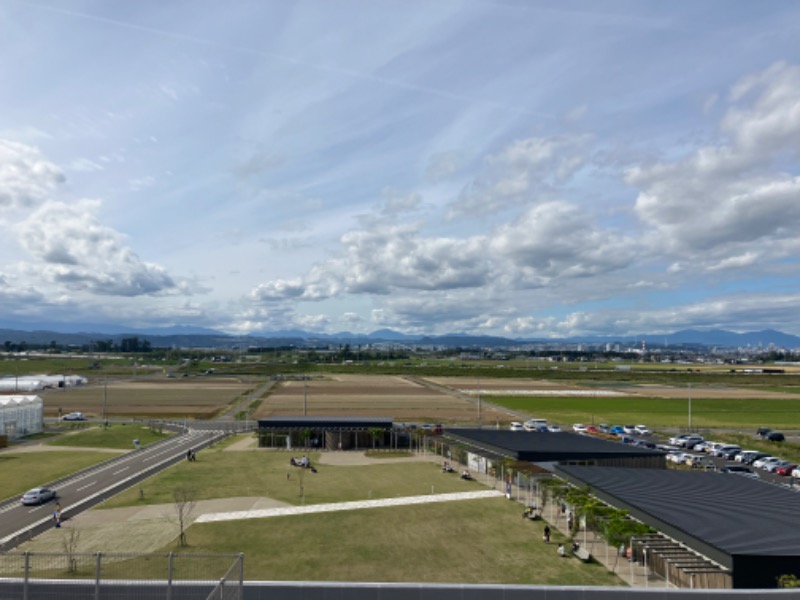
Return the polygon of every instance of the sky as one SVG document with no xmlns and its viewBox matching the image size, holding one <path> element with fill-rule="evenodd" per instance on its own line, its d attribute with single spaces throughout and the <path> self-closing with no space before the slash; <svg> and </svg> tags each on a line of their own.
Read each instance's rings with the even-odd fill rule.
<svg viewBox="0 0 800 600">
<path fill-rule="evenodd" d="M 197 325 L 239 335 L 284 330 L 367 333 L 386 328 L 410 334 L 472 333 L 526 339 L 671 332 L 687 328 L 800 332 L 800 4 L 794 1 L 706 0 L 695 2 L 480 0 L 274 0 L 190 1 L 0 0 L 0 315 L 5 323 L 115 324 L 130 329 Z"/>
</svg>

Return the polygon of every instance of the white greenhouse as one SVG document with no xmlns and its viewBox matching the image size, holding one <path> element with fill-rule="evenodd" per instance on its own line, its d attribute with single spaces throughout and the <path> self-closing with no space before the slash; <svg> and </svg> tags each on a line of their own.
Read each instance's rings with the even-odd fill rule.
<svg viewBox="0 0 800 600">
<path fill-rule="evenodd" d="M 9 440 L 32 434 L 43 432 L 43 402 L 40 396 L 32 395 L 10 395 L 8 396 L 0 396 L 0 435 L 7 435 Z"/>
</svg>

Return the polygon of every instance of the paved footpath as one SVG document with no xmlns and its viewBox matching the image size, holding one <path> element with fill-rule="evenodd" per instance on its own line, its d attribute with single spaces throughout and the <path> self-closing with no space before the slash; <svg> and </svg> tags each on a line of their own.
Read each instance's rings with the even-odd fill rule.
<svg viewBox="0 0 800 600">
<path fill-rule="evenodd" d="M 196 519 L 196 523 L 225 521 L 318 513 L 398 506 L 490 498 L 502 496 L 501 492 L 494 490 L 440 494 L 359 501 L 313 505 L 230 512 L 210 513 L 203 514 Z"/>
</svg>

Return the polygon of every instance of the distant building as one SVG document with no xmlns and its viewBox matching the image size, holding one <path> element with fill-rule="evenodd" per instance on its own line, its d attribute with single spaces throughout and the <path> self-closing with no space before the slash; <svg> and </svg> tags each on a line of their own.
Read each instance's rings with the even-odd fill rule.
<svg viewBox="0 0 800 600">
<path fill-rule="evenodd" d="M 43 402 L 40 396 L 32 395 L 11 395 L 9 396 L 0 396 L 0 435 L 6 435 L 8 439 L 12 439 L 43 432 Z"/>
</svg>

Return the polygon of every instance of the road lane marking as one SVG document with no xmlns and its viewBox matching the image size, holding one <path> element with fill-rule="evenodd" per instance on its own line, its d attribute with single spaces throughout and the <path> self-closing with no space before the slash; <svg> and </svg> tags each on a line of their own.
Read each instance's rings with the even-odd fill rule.
<svg viewBox="0 0 800 600">
<path fill-rule="evenodd" d="M 123 468 L 113 472 L 112 475 L 116 475 L 128 469 L 129 467 L 128 468 L 127 466 Z"/>
<path fill-rule="evenodd" d="M 76 491 L 81 491 L 97 483 L 96 479 L 95 481 L 92 482 L 88 484 L 77 489 Z"/>
</svg>

